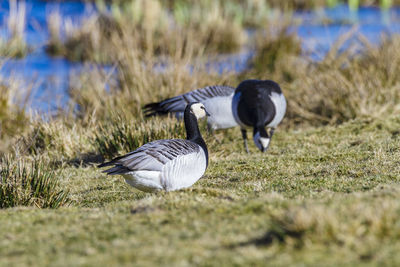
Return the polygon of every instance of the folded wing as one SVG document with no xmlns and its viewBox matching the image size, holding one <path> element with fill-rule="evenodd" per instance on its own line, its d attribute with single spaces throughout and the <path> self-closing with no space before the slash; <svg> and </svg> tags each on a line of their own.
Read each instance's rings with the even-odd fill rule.
<svg viewBox="0 0 400 267">
<path fill-rule="evenodd" d="M 159 140 L 148 143 L 142 146 L 136 150 L 125 155 L 114 159 L 112 161 L 101 164 L 99 167 L 113 166 L 113 167 L 104 171 L 102 171 L 110 175 L 123 174 L 138 170 L 157 171 L 161 171 L 164 165 L 180 156 L 185 155 L 199 151 L 200 147 L 196 144 L 188 140 L 180 139 L 170 139 L 168 140 Z"/>
</svg>

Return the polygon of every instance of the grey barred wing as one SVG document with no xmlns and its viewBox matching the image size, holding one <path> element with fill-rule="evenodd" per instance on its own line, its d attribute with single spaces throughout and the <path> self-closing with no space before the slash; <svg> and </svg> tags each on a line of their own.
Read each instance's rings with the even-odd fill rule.
<svg viewBox="0 0 400 267">
<path fill-rule="evenodd" d="M 203 102 L 209 99 L 216 97 L 222 97 L 231 95 L 235 90 L 235 88 L 228 86 L 208 86 L 203 88 L 197 89 L 184 94 L 161 101 L 162 102 L 151 103 L 144 106 L 144 111 L 146 116 L 161 115 L 174 112 L 183 112 L 187 104 L 194 102 Z"/>
<path fill-rule="evenodd" d="M 130 172 L 140 170 L 157 171 L 161 171 L 164 165 L 180 156 L 187 155 L 187 154 L 199 152 L 200 147 L 196 144 L 188 140 L 180 139 L 171 139 L 167 140 L 159 140 L 148 143 L 142 146 L 136 150 L 120 157 L 118 157 L 109 162 L 100 165 L 99 167 L 115 166 L 103 172 L 111 175 L 118 174 L 124 174 Z"/>
</svg>

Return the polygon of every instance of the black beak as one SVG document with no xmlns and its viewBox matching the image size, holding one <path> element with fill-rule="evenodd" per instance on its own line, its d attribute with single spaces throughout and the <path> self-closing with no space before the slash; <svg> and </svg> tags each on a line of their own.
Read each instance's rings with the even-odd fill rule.
<svg viewBox="0 0 400 267">
<path fill-rule="evenodd" d="M 263 153 L 268 149 L 264 148 L 261 142 L 259 142 L 261 149 L 259 150 Z"/>
<path fill-rule="evenodd" d="M 210 116 L 212 115 L 205 110 L 206 116 Z"/>
</svg>

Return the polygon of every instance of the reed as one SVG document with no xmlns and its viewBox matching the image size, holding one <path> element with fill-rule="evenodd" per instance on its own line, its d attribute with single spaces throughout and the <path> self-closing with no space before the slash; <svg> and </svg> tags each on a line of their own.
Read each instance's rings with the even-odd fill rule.
<svg viewBox="0 0 400 267">
<path fill-rule="evenodd" d="M 7 19 L 8 31 L 8 36 L 0 40 L 0 56 L 5 57 L 10 57 L 21 58 L 27 55 L 30 49 L 25 39 L 26 17 L 26 9 L 25 2 L 18 2 L 15 0 L 10 0 L 9 4 L 10 6 L 9 15 Z"/>
<path fill-rule="evenodd" d="M 25 132 L 30 121 L 30 114 L 29 116 L 28 108 L 33 90 L 34 84 L 11 77 L 5 78 L 7 77 L 0 76 L 0 154 L 10 150 L 15 142 Z"/>
<path fill-rule="evenodd" d="M 100 13 L 94 14 L 83 21 L 81 25 L 76 25 L 67 19 L 60 23 L 60 17 L 53 14 L 48 17 L 49 25 L 53 25 L 50 31 L 51 37 L 48 46 L 48 52 L 54 54 L 61 54 L 72 60 L 87 60 L 99 62 L 113 62 L 117 57 L 115 43 L 119 43 L 129 35 L 131 36 L 130 44 L 146 56 L 153 55 L 162 56 L 174 54 L 174 50 L 179 49 L 175 41 L 184 38 L 188 43 L 189 48 L 203 53 L 230 52 L 238 50 L 245 41 L 245 34 L 242 27 L 233 16 L 233 12 L 226 12 L 217 2 L 212 9 L 205 10 L 198 6 L 190 7 L 178 7 L 173 11 L 174 16 L 170 16 L 169 11 L 162 6 L 159 0 L 144 1 L 136 0 L 119 4 L 112 4 L 109 10 L 99 3 Z M 66 36 L 64 40 L 60 40 L 62 35 Z"/>
</svg>

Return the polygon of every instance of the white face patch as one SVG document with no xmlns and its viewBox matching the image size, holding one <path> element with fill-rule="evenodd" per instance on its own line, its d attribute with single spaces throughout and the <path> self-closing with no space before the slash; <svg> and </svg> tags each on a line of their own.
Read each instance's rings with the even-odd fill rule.
<svg viewBox="0 0 400 267">
<path fill-rule="evenodd" d="M 255 144 L 258 148 L 259 150 L 264 151 L 268 148 L 270 142 L 270 138 L 261 137 L 259 132 L 258 132 L 253 136 L 253 140 Z"/>
<path fill-rule="evenodd" d="M 191 106 L 191 110 L 192 112 L 196 117 L 198 119 L 202 118 L 206 116 L 206 113 L 204 105 L 201 103 L 196 103 Z"/>
<path fill-rule="evenodd" d="M 261 137 L 259 140 L 262 145 L 264 149 L 268 148 L 270 142 L 270 138 L 265 138 Z"/>
</svg>

